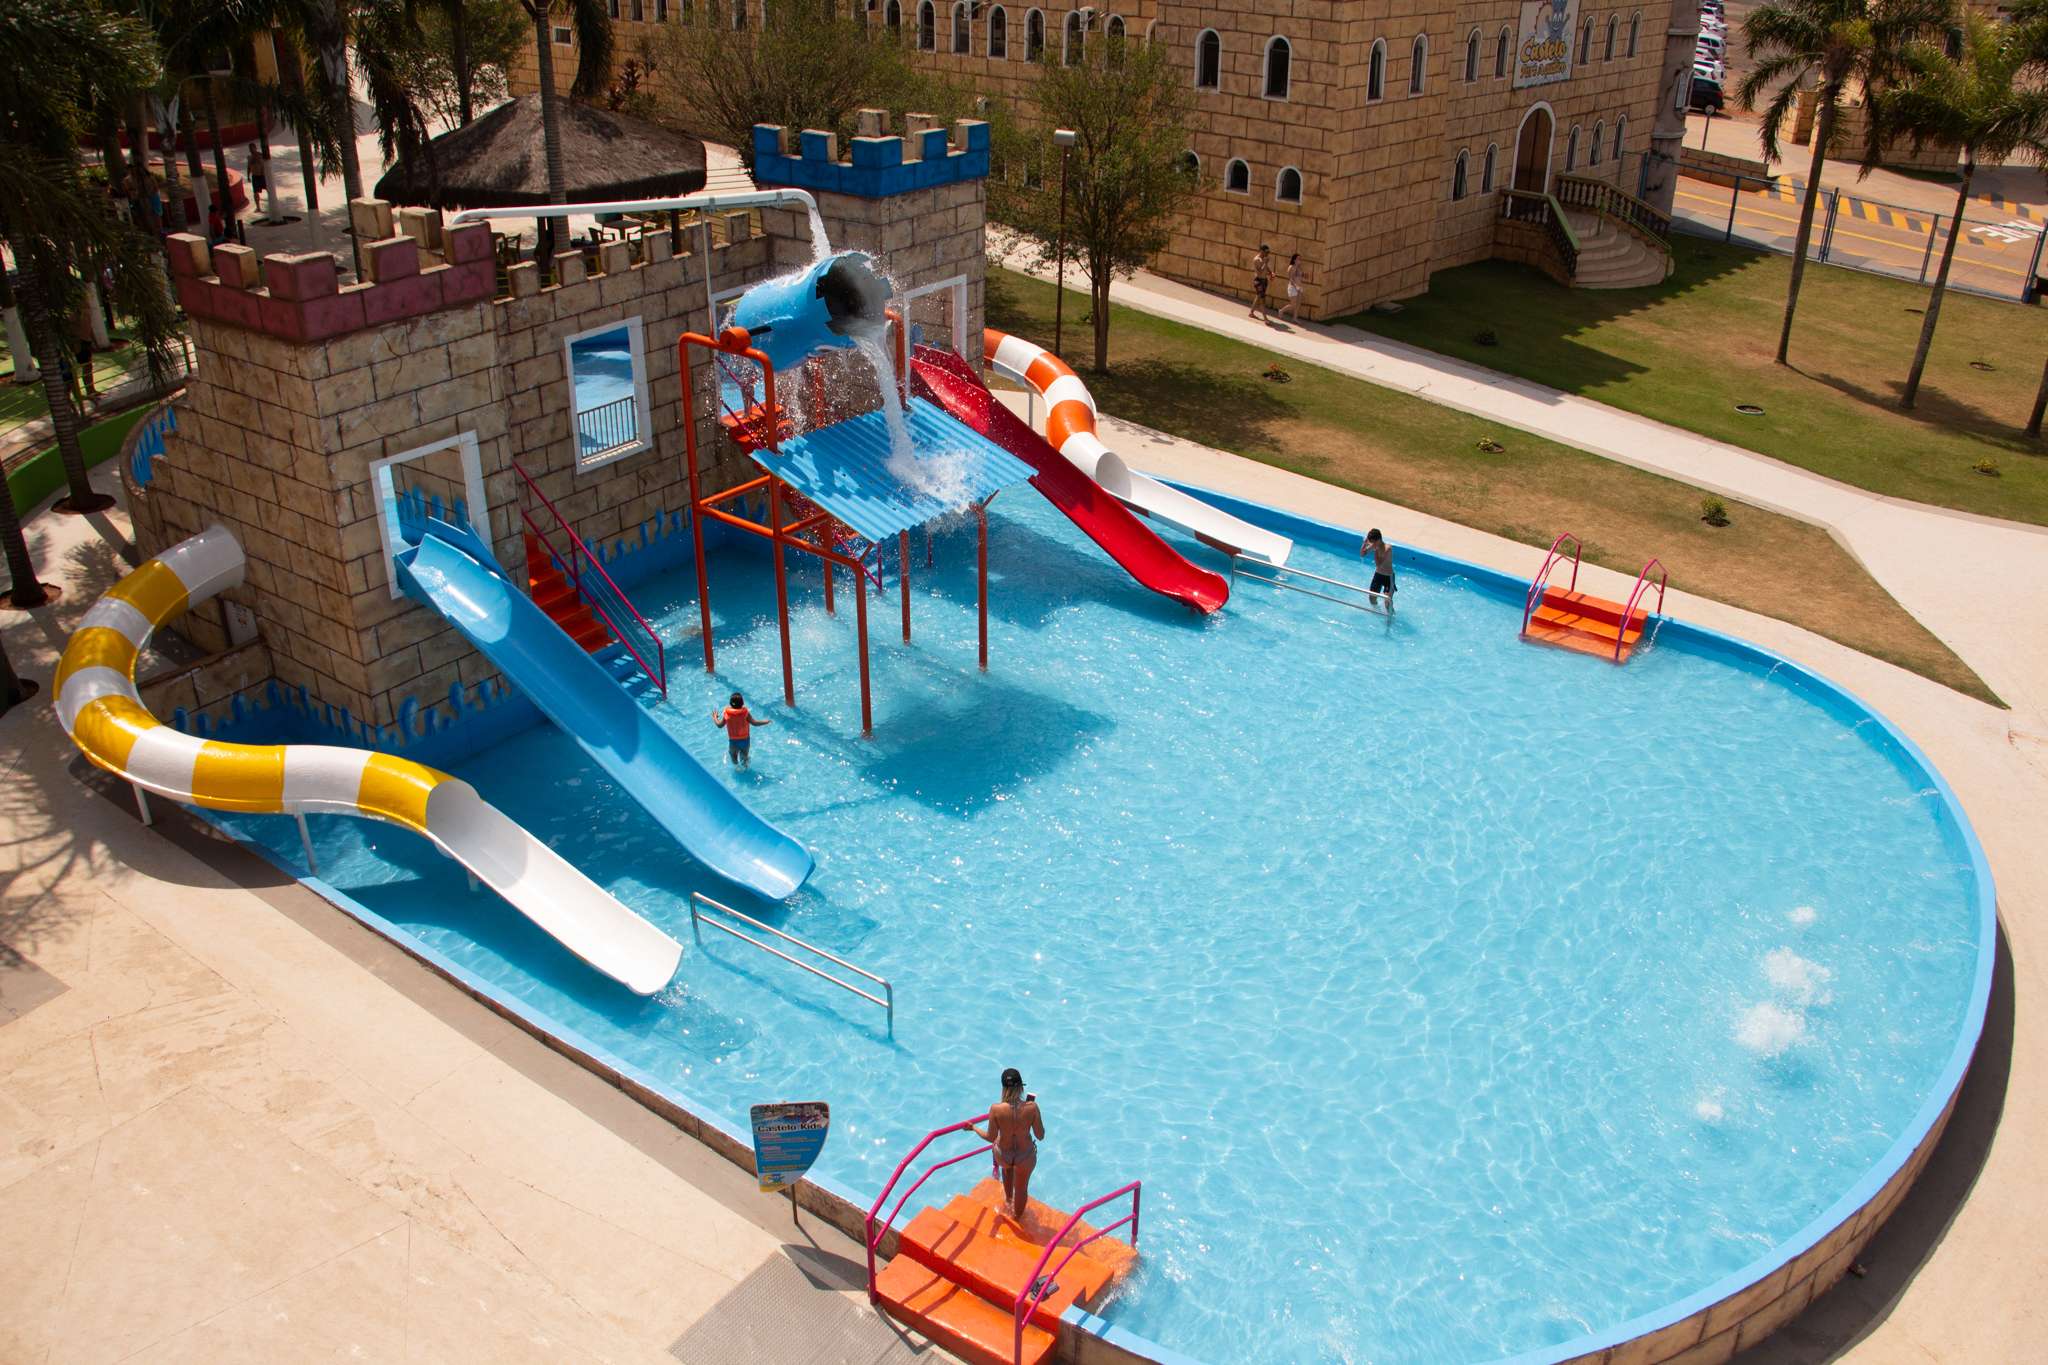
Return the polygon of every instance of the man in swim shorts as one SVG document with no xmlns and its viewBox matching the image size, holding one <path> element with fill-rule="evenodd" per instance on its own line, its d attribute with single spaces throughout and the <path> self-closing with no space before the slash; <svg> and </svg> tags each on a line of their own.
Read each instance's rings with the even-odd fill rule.
<svg viewBox="0 0 2048 1365">
<path fill-rule="evenodd" d="M 755 725 L 765 726 L 773 723 L 770 719 L 753 717 L 747 707 L 741 693 L 733 692 L 728 707 L 715 714 L 715 724 L 727 731 L 729 744 L 728 761 L 738 768 L 750 768 L 750 730 Z"/>
<path fill-rule="evenodd" d="M 1394 611 L 1393 597 L 1396 589 L 1392 550 L 1377 527 L 1368 531 L 1361 549 L 1361 555 L 1371 559 L 1375 568 L 1368 591 L 1370 604 L 1377 608 L 1382 606 L 1390 617 Z"/>
<path fill-rule="evenodd" d="M 1262 242 L 1253 262 L 1254 282 L 1254 299 L 1248 315 L 1270 321 L 1270 314 L 1268 310 L 1268 292 L 1273 269 L 1273 264 L 1268 244 Z"/>
</svg>

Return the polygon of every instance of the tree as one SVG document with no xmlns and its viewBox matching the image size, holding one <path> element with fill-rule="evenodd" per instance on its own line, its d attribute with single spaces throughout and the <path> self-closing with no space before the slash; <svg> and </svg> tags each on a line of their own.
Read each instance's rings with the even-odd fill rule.
<svg viewBox="0 0 2048 1365">
<path fill-rule="evenodd" d="M 2028 66 L 2031 79 L 2037 82 L 2048 80 L 2048 0 L 2022 0 L 2014 9 L 2013 21 L 2022 35 L 2028 54 Z M 2044 417 L 2048 412 L 2048 364 L 2044 364 L 2043 375 L 2026 428 L 2026 436 L 2037 440 L 2041 435 Z"/>
<path fill-rule="evenodd" d="M 0 645 L 0 714 L 33 697 L 40 689 L 35 681 L 19 677 L 5 652 L 4 645 Z"/>
<path fill-rule="evenodd" d="M 1750 12 L 1743 29 L 1748 52 L 1758 62 L 1737 90 L 1744 109 L 1754 109 L 1759 95 L 1775 90 L 1764 111 L 1760 135 L 1767 160 L 1779 159 L 1779 136 L 1804 84 L 1815 83 L 1816 116 L 1811 139 L 1811 163 L 1800 212 L 1784 318 L 1775 359 L 1787 365 L 1789 342 L 1822 183 L 1822 174 L 1844 92 L 1852 83 L 1874 93 L 1900 70 L 1905 47 L 1946 27 L 1954 0 L 1771 0 Z"/>
<path fill-rule="evenodd" d="M 563 163 L 553 54 L 552 19 L 556 9 L 564 10 L 571 22 L 579 58 L 578 70 L 569 90 L 571 97 L 590 101 L 605 89 L 610 79 L 613 37 L 606 0 L 519 0 L 532 22 L 536 46 L 544 146 L 544 157 L 550 204 L 566 204 L 566 173 Z M 543 217 L 540 222 L 538 254 L 544 270 L 550 269 L 555 220 Z"/>
<path fill-rule="evenodd" d="M 147 27 L 130 18 L 108 13 L 93 0 L 12 0 L 0 9 L 0 231 L 15 262 L 21 311 L 39 367 L 70 494 L 59 506 L 74 512 L 98 510 L 112 501 L 91 488 L 79 438 L 80 420 L 63 376 L 68 363 L 68 325 L 83 300 L 85 281 L 105 269 L 111 276 L 115 304 L 135 319 L 153 379 L 160 383 L 168 372 L 176 321 L 155 242 L 111 212 L 107 197 L 85 176 L 77 139 L 95 102 L 153 84 L 159 75 L 155 42 Z"/>
<path fill-rule="evenodd" d="M 1999 165 L 2018 155 L 2048 166 L 2048 91 L 2036 81 L 2021 81 L 2033 53 L 2025 28 L 1994 23 L 1973 12 L 1965 14 L 1959 42 L 1952 48 L 1933 42 L 1916 43 L 1907 51 L 1903 78 L 1871 97 L 1865 167 L 1877 164 L 1886 144 L 1905 138 L 1917 151 L 1928 142 L 1961 147 L 1962 167 L 1955 219 L 1945 244 L 1900 406 L 1913 408 L 1933 339 L 1975 174 L 1981 162 Z"/>
<path fill-rule="evenodd" d="M 430 116 L 455 127 L 471 123 L 479 106 L 487 109 L 503 101 L 509 94 L 508 74 L 527 36 L 526 17 L 516 0 L 421 0 L 420 45 L 408 56 L 407 83 Z"/>
<path fill-rule="evenodd" d="M 1095 35 L 1071 64 L 1043 64 L 1030 94 L 1031 123 L 1044 134 L 1059 127 L 1078 134 L 1066 171 L 1068 188 L 1064 238 L 1066 251 L 1077 259 L 1090 284 L 1094 333 L 1094 370 L 1107 369 L 1111 283 L 1118 274 L 1126 278 L 1165 246 L 1175 220 L 1189 205 L 1199 186 L 1195 175 L 1185 162 L 1191 101 L 1184 76 L 1171 64 L 1166 46 Z M 1045 162 L 1043 190 L 1013 196 L 1003 216 L 1037 245 L 1043 259 L 1053 259 L 1060 237 L 1060 163 L 1056 151 Z"/>
</svg>

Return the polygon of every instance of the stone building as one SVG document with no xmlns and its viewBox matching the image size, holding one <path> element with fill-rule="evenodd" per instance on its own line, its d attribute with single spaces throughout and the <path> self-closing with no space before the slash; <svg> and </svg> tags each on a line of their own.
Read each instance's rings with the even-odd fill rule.
<svg viewBox="0 0 2048 1365">
<path fill-rule="evenodd" d="M 1164 275 L 1207 289 L 1246 294 L 1253 252 L 1266 241 L 1283 261 L 1298 250 L 1307 268 L 1303 316 L 1333 317 L 1425 290 L 1431 272 L 1491 256 L 1503 189 L 1544 190 L 1563 173 L 1606 180 L 1668 212 L 1698 17 L 1685 0 L 1250 0 L 1204 5 L 1118 0 L 1099 6 L 952 0 L 853 0 L 881 30 L 895 30 L 937 70 L 982 94 L 1018 102 L 1027 94 L 1035 60 L 1056 61 L 1079 45 L 1112 36 L 1166 43 L 1195 94 L 1191 146 L 1204 185 L 1198 204 L 1154 265 Z M 615 4 L 617 51 L 626 55 L 663 25 L 703 20 L 705 5 Z M 565 90 L 576 68 L 572 33 L 558 27 L 555 70 Z M 537 71 L 530 59 L 512 78 L 515 90 L 535 89 Z"/>
<path fill-rule="evenodd" d="M 717 425 L 704 351 L 694 349 L 689 388 L 676 366 L 682 332 L 713 332 L 712 313 L 751 284 L 812 260 L 811 224 L 800 208 L 769 207 L 718 213 L 700 226 L 661 230 L 556 257 L 555 283 L 543 286 L 532 262 L 499 273 L 485 224 L 444 229 L 438 215 L 358 199 L 351 209 L 365 248 L 365 280 L 343 286 L 332 254 L 267 255 L 182 234 L 171 239 L 176 290 L 191 319 L 198 360 L 160 454 L 141 472 L 125 461 L 138 550 L 149 556 L 217 521 L 233 531 L 247 554 L 246 582 L 177 624 L 201 650 L 235 655 L 228 665 L 186 672 L 184 689 L 167 694 L 195 729 L 266 706 L 296 712 L 278 738 L 304 738 L 308 723 L 335 738 L 401 749 L 497 705 L 507 693 L 495 670 L 443 617 L 400 591 L 392 564 L 408 515 L 439 508 L 466 516 L 521 584 L 527 562 L 522 513 L 548 526 L 550 501 L 622 584 L 689 556 L 683 421 L 695 420 L 715 479 L 749 466 Z M 880 258 L 925 340 L 979 347 L 988 126 L 967 121 L 912 136 L 859 138 L 848 162 L 827 139 L 807 139 L 799 153 L 780 129 L 761 129 L 760 183 L 811 189 L 834 247 L 865 249 Z M 623 329 L 630 338 L 630 424 L 594 449 L 577 410 L 571 347 L 578 339 Z M 671 668 L 697 666 L 670 641 Z"/>
</svg>

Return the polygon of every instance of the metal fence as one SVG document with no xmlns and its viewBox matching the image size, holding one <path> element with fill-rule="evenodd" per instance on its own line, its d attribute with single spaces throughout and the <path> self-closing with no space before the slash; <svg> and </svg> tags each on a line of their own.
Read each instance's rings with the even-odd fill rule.
<svg viewBox="0 0 2048 1365">
<path fill-rule="evenodd" d="M 629 394 L 605 404 L 577 412 L 574 419 L 578 440 L 579 459 L 588 460 L 639 440 L 638 405 L 637 395 Z"/>
</svg>

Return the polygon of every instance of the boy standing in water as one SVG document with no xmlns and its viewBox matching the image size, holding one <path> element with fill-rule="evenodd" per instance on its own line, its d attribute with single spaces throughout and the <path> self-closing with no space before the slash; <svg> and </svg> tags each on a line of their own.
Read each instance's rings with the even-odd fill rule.
<svg viewBox="0 0 2048 1365">
<path fill-rule="evenodd" d="M 742 694 L 736 691 L 731 695 L 728 707 L 714 714 L 715 724 L 727 731 L 729 744 L 728 761 L 739 768 L 750 768 L 750 730 L 755 725 L 766 726 L 773 723 L 770 719 L 753 717 L 745 704 Z"/>
<path fill-rule="evenodd" d="M 1360 554 L 1371 559 L 1374 569 L 1368 592 L 1370 604 L 1377 608 L 1383 605 L 1390 618 L 1394 611 L 1393 598 L 1396 588 L 1391 546 L 1384 540 L 1378 527 L 1368 530 Z"/>
</svg>

